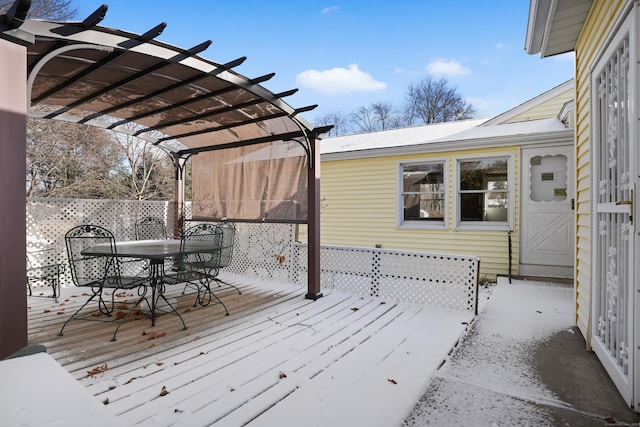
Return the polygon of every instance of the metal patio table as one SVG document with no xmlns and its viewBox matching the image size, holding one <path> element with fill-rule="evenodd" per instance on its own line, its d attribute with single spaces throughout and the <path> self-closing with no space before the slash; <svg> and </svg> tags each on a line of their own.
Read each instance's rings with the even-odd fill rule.
<svg viewBox="0 0 640 427">
<path fill-rule="evenodd" d="M 161 279 L 164 274 L 164 262 L 166 258 L 173 258 L 178 257 L 182 254 L 192 254 L 211 250 L 211 242 L 207 241 L 190 241 L 184 242 L 184 248 L 180 239 L 161 239 L 157 240 L 148 240 L 116 241 L 115 254 L 109 244 L 101 244 L 90 247 L 82 251 L 82 255 L 93 256 L 112 256 L 122 258 L 131 258 L 148 259 L 150 262 L 150 283 L 152 290 L 152 295 L 151 314 L 152 326 L 155 326 L 155 315 L 157 299 L 161 297 L 174 313 L 181 319 L 184 329 L 187 328 L 181 316 L 169 301 L 164 297 Z"/>
</svg>

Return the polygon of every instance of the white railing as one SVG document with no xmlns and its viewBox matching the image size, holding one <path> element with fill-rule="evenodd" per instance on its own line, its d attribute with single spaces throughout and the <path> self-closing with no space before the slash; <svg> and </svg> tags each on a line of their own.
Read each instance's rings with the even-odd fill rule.
<svg viewBox="0 0 640 427">
<path fill-rule="evenodd" d="M 479 258 L 471 256 L 437 254 L 372 248 L 321 246 L 321 287 L 326 290 L 335 289 L 358 295 L 369 295 L 418 304 L 432 304 L 448 308 L 464 310 L 477 310 Z M 173 228 L 173 211 L 170 202 L 145 201 L 61 199 L 40 198 L 27 200 L 27 250 L 56 247 L 61 263 L 67 263 L 64 236 L 67 231 L 77 225 L 89 223 L 103 226 L 113 232 L 117 239 L 133 239 L 135 235 L 135 222 L 143 216 L 155 216 L 165 219 L 169 233 Z M 303 286 L 307 285 L 307 245 L 296 241 L 296 224 L 238 223 L 233 259 L 227 270 L 242 275 L 271 279 Z M 60 279 L 64 287 L 72 282 L 66 275 Z M 189 216 L 190 204 L 185 208 Z"/>
<path fill-rule="evenodd" d="M 321 289 L 335 289 L 357 295 L 368 295 L 393 300 L 421 304 L 436 305 L 447 308 L 473 311 L 477 314 L 479 258 L 474 256 L 441 254 L 373 248 L 334 246 L 321 246 Z M 307 245 L 295 242 L 292 257 L 295 261 L 295 268 L 291 269 L 293 276 L 289 281 L 296 282 L 304 280 L 300 275 L 306 274 Z"/>
</svg>

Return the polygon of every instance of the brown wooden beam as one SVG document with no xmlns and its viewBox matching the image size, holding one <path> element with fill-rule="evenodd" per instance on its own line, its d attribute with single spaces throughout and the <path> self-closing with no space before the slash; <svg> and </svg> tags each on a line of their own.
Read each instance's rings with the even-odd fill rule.
<svg viewBox="0 0 640 427">
<path fill-rule="evenodd" d="M 0 37 L 0 113 L 0 304 L 0 360 L 27 345 L 26 240 L 26 204 L 25 187 L 26 165 L 26 125 L 27 109 L 26 100 L 27 50 L 25 46 L 11 42 Z"/>
</svg>

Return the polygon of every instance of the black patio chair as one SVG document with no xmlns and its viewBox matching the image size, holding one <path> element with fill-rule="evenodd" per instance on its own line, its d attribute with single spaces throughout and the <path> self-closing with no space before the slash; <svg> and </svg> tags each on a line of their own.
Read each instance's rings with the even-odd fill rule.
<svg viewBox="0 0 640 427">
<path fill-rule="evenodd" d="M 135 230 L 136 240 L 154 240 L 165 239 L 167 238 L 166 227 L 164 221 L 158 217 L 150 216 L 139 219 L 135 224 Z M 148 260 L 134 260 L 137 262 L 145 262 L 148 266 L 145 268 L 150 268 Z"/>
<path fill-rule="evenodd" d="M 142 265 L 136 268 L 134 263 L 126 262 L 126 274 L 124 274 L 123 259 L 115 256 L 116 248 L 114 235 L 108 230 L 96 225 L 82 225 L 73 228 L 66 233 L 65 238 L 71 276 L 75 286 L 90 289 L 91 293 L 87 300 L 63 325 L 58 335 L 62 336 L 65 328 L 70 320 L 86 320 L 118 323 L 111 341 L 115 341 L 119 328 L 132 314 L 142 301 L 146 299 L 147 285 L 149 281 L 148 274 Z M 117 315 L 115 321 L 102 319 L 93 312 L 88 314 L 81 314 L 81 312 L 92 300 L 97 299 L 99 312 L 107 317 L 111 317 L 116 307 L 115 298 L 117 291 L 137 289 L 138 298 L 136 302 L 124 316 Z M 113 256 L 91 256 L 83 255 L 82 251 L 99 244 L 108 245 Z M 111 289 L 111 300 L 109 304 L 105 299 L 105 289 Z M 147 305 L 151 308 L 147 299 Z"/>
<path fill-rule="evenodd" d="M 213 224 L 204 223 L 189 228 L 185 230 L 181 239 L 181 249 L 177 267 L 171 272 L 163 276 L 162 282 L 169 285 L 184 284 L 183 295 L 188 286 L 196 289 L 197 293 L 194 305 L 208 306 L 212 300 L 222 305 L 227 316 L 229 313 L 227 307 L 211 289 L 211 284 L 215 279 L 219 271 L 223 232 L 219 227 Z M 205 246 L 200 242 L 206 242 Z"/>
<path fill-rule="evenodd" d="M 60 275 L 64 271 L 63 266 L 59 261 L 57 250 L 53 247 L 38 250 L 28 251 L 26 259 L 27 263 L 27 284 L 29 296 L 33 296 L 32 286 L 39 284 L 44 284 L 52 287 L 53 291 L 52 296 L 57 303 L 60 292 Z"/>
<path fill-rule="evenodd" d="M 233 223 L 225 219 L 224 219 L 217 224 L 218 228 L 222 230 L 223 235 L 222 239 L 219 269 L 227 267 L 231 264 L 233 257 L 236 227 Z M 240 295 L 241 291 L 235 286 L 222 280 L 217 276 L 213 278 L 218 284 L 220 286 L 224 285 L 236 289 Z"/>
<path fill-rule="evenodd" d="M 166 239 L 167 237 L 166 227 L 164 221 L 158 217 L 148 216 L 140 219 L 136 222 L 135 226 L 136 240 L 149 240 Z"/>
</svg>

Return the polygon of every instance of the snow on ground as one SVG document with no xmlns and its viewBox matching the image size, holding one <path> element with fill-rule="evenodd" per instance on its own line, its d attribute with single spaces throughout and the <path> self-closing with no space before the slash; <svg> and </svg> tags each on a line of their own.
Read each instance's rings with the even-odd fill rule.
<svg viewBox="0 0 640 427">
<path fill-rule="evenodd" d="M 507 278 L 499 278 L 498 285 L 481 293 L 479 316 L 448 362 L 435 374 L 425 393 L 403 425 L 407 427 L 412 426 L 446 425 L 479 426 L 534 426 L 551 424 L 548 416 L 536 402 L 554 406 L 563 406 L 549 390 L 538 381 L 531 363 L 531 356 L 534 346 L 556 332 L 573 326 L 573 291 L 571 287 L 536 282 L 516 281 L 509 285 Z"/>
<path fill-rule="evenodd" d="M 228 368 L 231 376 L 240 372 L 253 378 L 278 378 L 278 373 L 287 372 L 286 379 L 274 380 L 278 385 L 264 390 L 271 391 L 292 382 L 290 390 L 258 411 L 252 421 L 257 425 L 331 425 L 406 426 L 535 426 L 552 424 L 542 405 L 562 407 L 563 403 L 538 380 L 531 361 L 532 350 L 548 337 L 573 325 L 573 288 L 537 282 L 515 281 L 511 285 L 502 277 L 497 285 L 482 288 L 479 297 L 479 314 L 450 356 L 448 352 L 468 323 L 457 312 L 410 305 L 392 316 L 394 322 L 378 320 L 363 307 L 355 311 L 352 299 L 340 304 L 339 292 L 329 294 L 312 305 L 299 298 L 290 301 L 303 306 L 287 311 L 294 323 L 300 325 L 301 310 L 312 310 L 316 317 L 303 321 L 313 325 L 293 334 L 283 315 L 268 314 L 273 321 L 259 323 L 261 329 L 274 330 L 276 340 L 255 354 L 261 360 L 288 359 L 264 375 L 261 362 L 236 354 L 237 364 Z M 358 325 L 354 317 L 362 316 L 368 326 L 378 322 L 386 326 L 371 331 L 359 344 L 345 349 L 338 344 L 317 339 L 321 336 L 337 340 L 341 332 Z M 237 413 L 245 421 L 235 424 L 230 418 L 225 425 L 244 425 L 251 409 L 243 404 Z M 324 346 L 342 356 L 332 358 L 315 354 Z M 238 389 L 234 396 L 257 396 L 256 391 Z M 370 304 L 380 310 L 393 314 L 387 304 Z M 200 416 L 211 419 L 204 413 L 184 414 L 185 420 Z M 219 354 L 211 351 L 202 353 L 199 361 Z M 403 417 L 422 393 L 421 398 L 403 423 Z M 219 378 L 206 386 L 226 387 Z M 165 367 L 165 371 L 184 368 L 185 363 Z M 175 415 L 175 409 L 165 401 L 159 402 Z M 213 403 L 206 408 L 217 413 L 222 410 Z M 237 320 L 239 330 L 247 320 L 246 316 Z M 246 339 L 250 344 L 256 341 L 255 336 L 247 335 Z M 176 388 L 169 396 L 178 397 L 181 391 Z M 317 363 L 330 360 L 329 366 L 321 367 Z M 300 371 L 288 369 L 289 365 L 302 367 Z M 141 380 L 127 386 L 140 388 Z M 293 338 L 282 339 L 282 332 Z M 444 357 L 446 363 L 437 369 Z M 163 425 L 170 419 L 163 416 Z M 261 372 L 249 372 L 259 367 Z M 188 422 L 179 425 L 194 425 Z"/>
<path fill-rule="evenodd" d="M 121 425 L 118 420 L 106 407 L 92 396 L 48 354 L 42 352 L 36 354 L 0 361 L 0 427 L 32 426 L 37 427 L 45 426 L 66 427 L 112 427 Z"/>
</svg>

